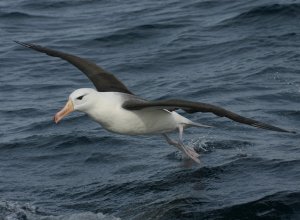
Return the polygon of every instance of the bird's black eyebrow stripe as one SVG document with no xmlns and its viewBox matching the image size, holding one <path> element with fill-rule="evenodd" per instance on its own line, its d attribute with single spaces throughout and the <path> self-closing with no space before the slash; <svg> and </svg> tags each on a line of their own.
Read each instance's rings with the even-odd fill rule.
<svg viewBox="0 0 300 220">
<path fill-rule="evenodd" d="M 83 95 L 78 97 L 75 99 L 81 100 L 83 100 L 81 99 L 85 96 Z"/>
</svg>

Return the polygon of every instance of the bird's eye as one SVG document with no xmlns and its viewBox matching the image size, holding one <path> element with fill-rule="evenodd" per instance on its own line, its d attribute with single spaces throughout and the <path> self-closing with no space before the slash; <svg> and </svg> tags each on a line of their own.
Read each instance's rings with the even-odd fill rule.
<svg viewBox="0 0 300 220">
<path fill-rule="evenodd" d="M 76 98 L 79 100 L 83 100 L 81 99 L 85 96 L 83 95 Z"/>
</svg>

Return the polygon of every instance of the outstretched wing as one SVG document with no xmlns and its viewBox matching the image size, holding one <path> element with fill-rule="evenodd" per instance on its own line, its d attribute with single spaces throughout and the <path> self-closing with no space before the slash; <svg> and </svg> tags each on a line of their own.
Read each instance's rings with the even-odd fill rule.
<svg viewBox="0 0 300 220">
<path fill-rule="evenodd" d="M 248 118 L 244 117 L 220 107 L 213 105 L 204 103 L 196 102 L 181 100 L 173 99 L 175 100 L 169 100 L 149 101 L 129 100 L 125 102 L 122 107 L 128 110 L 139 110 L 149 108 L 162 109 L 166 109 L 172 111 L 178 109 L 182 109 L 188 113 L 203 112 L 209 112 L 214 114 L 220 117 L 226 117 L 234 121 L 252 126 L 259 128 L 275 131 L 282 132 L 289 132 L 294 133 L 296 132 L 286 130 L 278 127 L 274 126 Z"/>
<path fill-rule="evenodd" d="M 66 53 L 51 49 L 46 48 L 38 45 L 26 43 L 15 41 L 17 43 L 23 46 L 46 54 L 50 56 L 57 57 L 61 58 L 61 59 L 65 60 L 73 65 L 83 72 L 92 82 L 98 91 L 103 92 L 120 92 L 124 93 L 133 94 L 132 92 L 128 90 L 124 84 L 120 81 L 112 74 L 104 70 L 98 66 L 94 63 L 85 59 Z"/>
</svg>

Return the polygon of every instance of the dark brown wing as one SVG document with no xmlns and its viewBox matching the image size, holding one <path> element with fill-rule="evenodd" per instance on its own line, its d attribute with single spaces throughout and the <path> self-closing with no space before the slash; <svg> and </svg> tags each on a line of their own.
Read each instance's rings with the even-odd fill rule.
<svg viewBox="0 0 300 220">
<path fill-rule="evenodd" d="M 170 100 L 148 101 L 130 100 L 125 102 L 122 107 L 128 110 L 139 110 L 147 108 L 166 109 L 172 111 L 176 109 L 182 109 L 188 113 L 203 112 L 209 112 L 214 114 L 220 117 L 226 117 L 234 121 L 252 126 L 259 128 L 275 131 L 282 132 L 288 132 L 295 133 L 294 131 L 290 131 L 277 127 L 261 122 L 248 118 L 244 117 L 232 112 L 217 106 L 209 104 L 204 103 L 187 101 L 182 100 L 178 100 Z"/>
<path fill-rule="evenodd" d="M 82 58 L 69 54 L 55 50 L 49 49 L 38 45 L 26 43 L 15 41 L 17 43 L 23 46 L 46 54 L 50 56 L 57 57 L 61 58 L 61 59 L 65 60 L 73 65 L 83 72 L 92 82 L 98 91 L 103 92 L 120 92 L 124 93 L 133 94 L 132 92 L 128 90 L 124 84 L 120 81 L 112 74 L 104 70 L 92 62 Z"/>
</svg>

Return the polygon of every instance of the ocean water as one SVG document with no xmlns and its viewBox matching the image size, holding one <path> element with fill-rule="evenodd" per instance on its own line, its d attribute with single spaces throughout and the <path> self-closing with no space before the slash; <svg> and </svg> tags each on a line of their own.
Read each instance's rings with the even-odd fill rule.
<svg viewBox="0 0 300 220">
<path fill-rule="evenodd" d="M 46 0 L 42 1 L 26 0 L 0 0 L 0 84 L 0 219 L 7 220 L 41 219 L 46 220 L 104 220 L 224 219 L 300 219 L 300 40 L 300 1 L 281 0 L 221 0 L 182 1 L 178 0 L 155 1 L 137 0 L 122 1 L 96 0 Z M 201 165 L 189 164 L 174 147 L 170 146 L 159 136 L 126 136 L 109 133 L 83 114 L 74 113 L 56 125 L 51 118 L 64 104 L 71 92 L 78 88 L 93 86 L 88 79 L 76 69 L 62 60 L 38 53 L 15 44 L 13 40 L 35 43 L 88 58 L 116 75 L 136 94 L 148 99 L 180 98 L 219 105 L 245 116 L 299 132 L 295 134 L 279 133 L 257 129 L 206 113 L 182 114 L 194 121 L 215 126 L 211 129 L 193 128 L 185 131 L 185 142 L 201 153 Z"/>
</svg>

